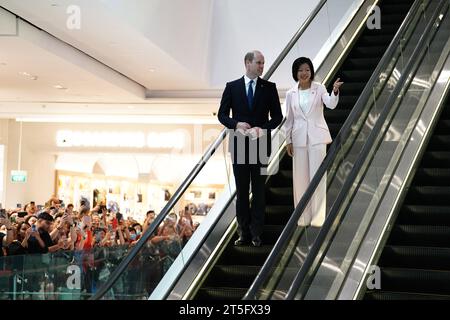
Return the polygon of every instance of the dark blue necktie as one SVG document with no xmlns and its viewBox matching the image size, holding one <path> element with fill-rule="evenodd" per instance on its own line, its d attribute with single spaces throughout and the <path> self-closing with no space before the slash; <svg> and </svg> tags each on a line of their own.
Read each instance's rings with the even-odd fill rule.
<svg viewBox="0 0 450 320">
<path fill-rule="evenodd" d="M 247 96 L 249 107 L 250 110 L 252 110 L 253 100 L 253 81 L 252 79 L 249 83 L 249 86 Z"/>
</svg>

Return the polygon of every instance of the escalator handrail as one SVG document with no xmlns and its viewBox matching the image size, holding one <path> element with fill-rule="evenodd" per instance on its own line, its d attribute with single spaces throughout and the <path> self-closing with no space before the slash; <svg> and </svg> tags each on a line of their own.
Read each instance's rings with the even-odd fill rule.
<svg viewBox="0 0 450 320">
<path fill-rule="evenodd" d="M 224 128 L 214 142 L 210 146 L 182 183 L 156 218 L 129 253 L 113 271 L 107 281 L 89 300 L 96 300 L 101 299 L 111 288 L 120 276 L 126 269 L 159 226 L 170 212 L 193 181 L 215 152 L 227 135 L 227 129 Z M 279 55 L 263 77 L 263 79 L 268 80 L 288 54 L 328 0 L 321 0 L 308 17 L 283 50 Z"/>
<path fill-rule="evenodd" d="M 339 212 L 340 207 L 344 200 L 347 196 L 355 180 L 367 157 L 375 144 L 377 138 L 388 116 L 392 109 L 390 107 L 394 105 L 396 99 L 397 99 L 408 80 L 416 62 L 427 49 L 427 44 L 434 35 L 431 31 L 435 22 L 448 0 L 441 0 L 433 15 L 429 21 L 414 50 L 402 74 L 389 98 L 386 102 L 378 119 L 365 143 L 363 148 L 358 157 L 354 165 L 339 194 L 330 211 L 330 213 L 323 225 L 311 249 L 302 266 L 296 275 L 285 297 L 286 300 L 291 300 L 297 295 L 301 285 L 307 276 L 328 234 L 335 223 Z"/>
<path fill-rule="evenodd" d="M 395 53 L 398 44 L 402 36 L 407 30 L 414 17 L 419 9 L 423 0 L 416 0 L 401 25 L 367 83 L 349 115 L 334 140 L 329 149 L 325 158 L 321 164 L 291 216 L 288 222 L 270 253 L 264 264 L 250 288 L 242 300 L 251 300 L 255 298 L 258 291 L 267 280 L 276 261 L 278 256 L 296 228 L 298 220 L 313 196 L 318 185 L 332 165 L 337 157 L 339 149 L 338 147 L 344 141 L 343 137 L 347 136 L 347 132 L 351 130 L 354 123 L 363 112 L 366 104 L 372 93 L 372 90 L 379 78 L 379 74 L 385 69 Z"/>
</svg>

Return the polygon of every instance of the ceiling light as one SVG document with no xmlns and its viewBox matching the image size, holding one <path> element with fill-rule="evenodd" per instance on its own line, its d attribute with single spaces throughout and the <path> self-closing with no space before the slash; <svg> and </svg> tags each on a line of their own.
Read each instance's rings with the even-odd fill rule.
<svg viewBox="0 0 450 320">
<path fill-rule="evenodd" d="M 67 90 L 67 88 L 59 84 L 52 86 L 56 89 L 61 90 Z"/>
<path fill-rule="evenodd" d="M 155 69 L 154 68 L 150 68 L 149 71 L 153 73 L 154 71 L 155 73 Z"/>
<path fill-rule="evenodd" d="M 38 76 L 32 75 L 30 73 L 26 72 L 19 72 L 20 75 L 25 77 L 31 80 L 37 80 L 38 78 Z"/>
</svg>

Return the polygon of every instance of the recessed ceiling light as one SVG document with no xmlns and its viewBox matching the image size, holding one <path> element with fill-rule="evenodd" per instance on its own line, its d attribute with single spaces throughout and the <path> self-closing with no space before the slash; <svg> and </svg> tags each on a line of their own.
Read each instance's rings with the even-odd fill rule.
<svg viewBox="0 0 450 320">
<path fill-rule="evenodd" d="M 155 69 L 154 68 L 150 68 L 149 71 L 153 73 L 154 71 L 155 73 Z"/>
<path fill-rule="evenodd" d="M 19 72 L 20 75 L 25 77 L 31 80 L 37 80 L 38 78 L 38 76 L 32 75 L 30 73 L 26 72 Z"/>
<path fill-rule="evenodd" d="M 59 84 L 55 85 L 53 87 L 60 90 L 66 90 L 67 88 Z"/>
</svg>

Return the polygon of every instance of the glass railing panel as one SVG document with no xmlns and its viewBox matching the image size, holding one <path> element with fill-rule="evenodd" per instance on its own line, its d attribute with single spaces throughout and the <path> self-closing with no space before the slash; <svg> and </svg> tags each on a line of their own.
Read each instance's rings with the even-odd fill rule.
<svg viewBox="0 0 450 320">
<path fill-rule="evenodd" d="M 196 234 L 207 234 L 207 229 L 212 224 L 209 220 L 218 218 L 224 207 L 228 202 L 234 189 L 234 179 L 230 154 L 228 148 L 228 135 L 217 147 L 200 172 L 181 194 L 178 200 L 174 204 L 172 210 L 160 224 L 155 226 L 155 230 L 113 285 L 103 297 L 103 299 L 148 299 L 159 283 L 175 261 L 181 263 L 183 268 L 189 261 L 189 256 L 185 257 L 183 249 Z M 213 182 L 211 177 L 216 177 Z"/>
<path fill-rule="evenodd" d="M 106 281 L 110 273 L 127 253 L 127 246 L 117 246 L 115 247 L 97 247 L 90 250 L 76 251 L 62 251 L 46 254 L 13 255 L 0 258 L 0 296 L 0 300 L 84 300 L 89 298 L 96 289 Z"/>
</svg>

